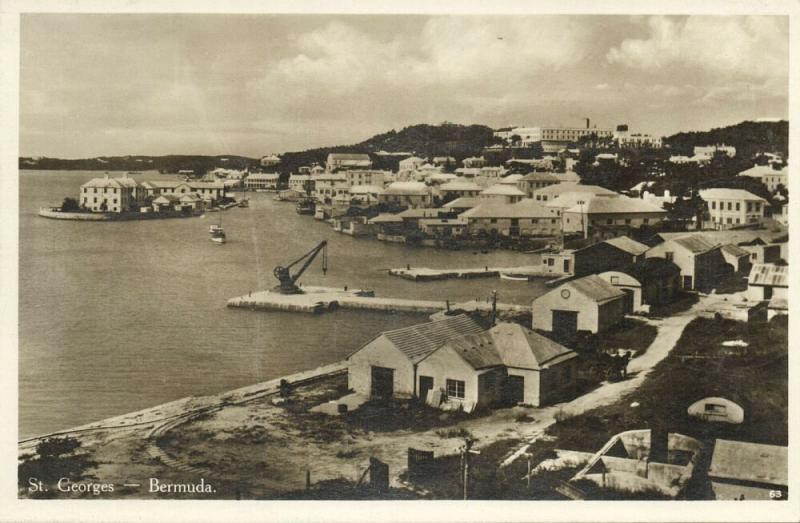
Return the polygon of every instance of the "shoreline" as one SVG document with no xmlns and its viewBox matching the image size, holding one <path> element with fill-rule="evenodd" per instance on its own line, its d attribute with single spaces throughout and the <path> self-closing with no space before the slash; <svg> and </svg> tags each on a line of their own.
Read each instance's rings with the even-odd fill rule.
<svg viewBox="0 0 800 523">
<path fill-rule="evenodd" d="M 167 424 L 182 420 L 188 421 L 192 416 L 229 406 L 243 403 L 279 392 L 280 383 L 284 379 L 294 386 L 306 384 L 316 380 L 346 372 L 348 367 L 344 359 L 333 363 L 279 377 L 215 394 L 196 396 L 188 396 L 135 411 L 112 416 L 96 421 L 70 428 L 24 438 L 17 441 L 18 452 L 33 450 L 36 444 L 50 438 L 78 434 L 82 435 L 93 432 L 142 428 L 148 425 L 154 425 L 153 429 L 148 431 L 146 438 L 157 429 Z"/>
</svg>

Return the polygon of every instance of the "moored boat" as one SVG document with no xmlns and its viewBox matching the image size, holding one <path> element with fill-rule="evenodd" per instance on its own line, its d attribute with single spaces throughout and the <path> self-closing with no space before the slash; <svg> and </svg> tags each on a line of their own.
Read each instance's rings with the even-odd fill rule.
<svg viewBox="0 0 800 523">
<path fill-rule="evenodd" d="M 501 279 L 515 281 L 530 281 L 528 276 L 510 273 L 504 273 L 500 272 L 499 275 Z"/>
</svg>

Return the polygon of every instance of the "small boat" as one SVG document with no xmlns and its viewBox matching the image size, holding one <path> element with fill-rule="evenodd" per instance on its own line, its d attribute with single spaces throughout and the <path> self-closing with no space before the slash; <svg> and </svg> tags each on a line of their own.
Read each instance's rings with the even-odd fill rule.
<svg viewBox="0 0 800 523">
<path fill-rule="evenodd" d="M 529 281 L 529 280 L 528 276 L 521 275 L 517 274 L 513 274 L 501 273 L 499 275 L 501 279 L 515 281 Z"/>
<path fill-rule="evenodd" d="M 226 235 L 221 223 L 222 217 L 222 212 L 219 215 L 219 224 L 212 224 L 209 228 L 209 232 L 211 236 L 211 241 L 220 244 L 224 244 L 226 241 Z"/>
<path fill-rule="evenodd" d="M 312 201 L 308 200 L 303 200 L 298 203 L 296 207 L 296 213 L 303 215 L 315 215 L 315 208 Z"/>
<path fill-rule="evenodd" d="M 248 198 L 244 198 L 239 202 L 238 206 L 242 208 L 246 208 L 249 207 L 249 200 Z"/>
</svg>

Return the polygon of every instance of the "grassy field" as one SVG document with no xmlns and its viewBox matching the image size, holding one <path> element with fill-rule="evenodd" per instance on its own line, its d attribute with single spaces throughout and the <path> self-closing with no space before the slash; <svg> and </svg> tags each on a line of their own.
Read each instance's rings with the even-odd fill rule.
<svg viewBox="0 0 800 523">
<path fill-rule="evenodd" d="M 781 445 L 786 445 L 788 440 L 788 319 L 782 315 L 765 324 L 748 324 L 731 320 L 695 319 L 688 325 L 672 353 L 656 367 L 638 390 L 613 405 L 596 409 L 554 425 L 548 432 L 557 438 L 557 446 L 561 448 L 588 451 L 596 450 L 613 435 L 624 430 L 650 427 L 661 422 L 671 431 L 703 439 L 723 438 Z M 694 402 L 707 396 L 721 396 L 738 403 L 745 409 L 745 420 L 741 425 L 709 424 L 688 417 L 687 408 Z M 745 348 L 726 348 L 721 343 L 740 339 L 749 345 Z M 680 357 L 696 355 L 708 356 L 702 359 Z M 632 402 L 638 402 L 638 407 L 631 407 Z"/>
</svg>

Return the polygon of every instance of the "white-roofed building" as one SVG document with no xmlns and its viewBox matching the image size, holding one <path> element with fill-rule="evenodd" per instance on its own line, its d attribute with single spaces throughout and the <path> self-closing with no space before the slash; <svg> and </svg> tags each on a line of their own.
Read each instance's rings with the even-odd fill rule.
<svg viewBox="0 0 800 523">
<path fill-rule="evenodd" d="M 308 192 L 313 192 L 314 190 L 315 181 L 310 174 L 292 174 L 289 176 L 288 185 L 289 189 L 295 190 L 299 193 L 304 194 Z"/>
<path fill-rule="evenodd" d="M 411 171 L 415 170 L 421 166 L 426 163 L 426 159 L 415 156 L 411 156 L 411 157 L 404 159 L 399 162 L 398 169 L 400 171 Z"/>
<path fill-rule="evenodd" d="M 93 212 L 108 212 L 119 213 L 131 210 L 131 205 L 139 200 L 141 196 L 137 182 L 126 175 L 118 178 L 110 178 L 106 175 L 101 178 L 94 178 L 80 186 L 79 205 Z"/>
<path fill-rule="evenodd" d="M 379 196 L 379 202 L 382 204 L 390 204 L 407 207 L 430 207 L 432 203 L 432 193 L 430 187 L 421 182 L 407 181 L 409 182 L 395 182 L 390 184 Z"/>
<path fill-rule="evenodd" d="M 455 197 L 459 198 L 464 197 L 477 197 L 483 189 L 483 188 L 473 182 L 467 181 L 458 180 L 445 183 L 439 186 L 439 190 L 444 198 Z"/>
<path fill-rule="evenodd" d="M 326 165 L 326 172 L 336 172 L 341 170 L 354 169 L 368 169 L 373 165 L 369 155 L 358 153 L 331 153 L 327 156 Z"/>
<path fill-rule="evenodd" d="M 533 200 L 526 200 L 522 202 L 513 204 L 490 200 L 484 200 L 484 202 L 462 213 L 460 217 L 467 220 L 470 233 L 476 234 L 480 232 L 497 234 L 510 237 L 529 236 L 553 236 L 560 233 L 560 219 L 552 214 L 549 210 Z"/>
<path fill-rule="evenodd" d="M 497 200 L 505 203 L 512 204 L 524 199 L 526 194 L 519 190 L 515 185 L 495 184 L 480 192 L 480 197 L 483 198 Z"/>
<path fill-rule="evenodd" d="M 603 196 L 618 196 L 618 193 L 599 186 L 565 183 L 561 183 L 544 187 L 533 191 L 532 196 L 536 201 L 546 202 L 550 201 L 564 193 L 580 192 L 592 195 Z"/>
<path fill-rule="evenodd" d="M 281 163 L 280 157 L 276 154 L 269 154 L 261 158 L 259 163 L 263 167 L 272 167 Z"/>
<path fill-rule="evenodd" d="M 480 168 L 485 166 L 486 160 L 482 157 L 471 157 L 469 158 L 465 158 L 462 163 L 465 168 Z"/>
<path fill-rule="evenodd" d="M 280 176 L 278 173 L 251 173 L 245 180 L 245 187 L 252 190 L 277 190 L 279 182 Z"/>
<path fill-rule="evenodd" d="M 739 176 L 746 176 L 758 179 L 765 185 L 770 192 L 775 192 L 780 185 L 788 189 L 788 167 L 785 166 L 778 168 L 768 165 L 761 166 L 756 165 L 751 168 L 739 173 Z"/>
<path fill-rule="evenodd" d="M 715 229 L 725 229 L 747 224 L 758 224 L 763 222 L 766 200 L 743 189 L 719 188 L 700 190 L 700 196 L 706 203 L 711 219 L 710 226 Z"/>
<path fill-rule="evenodd" d="M 663 221 L 667 214 L 662 208 L 639 199 L 618 196 L 610 198 L 604 197 L 591 197 L 583 204 L 578 204 L 562 211 L 564 232 L 582 232 L 586 235 L 605 238 L 623 235 L 631 229 L 645 225 L 651 226 Z"/>
<path fill-rule="evenodd" d="M 349 188 L 350 202 L 355 205 L 370 205 L 377 204 L 379 200 L 379 196 L 383 191 L 382 187 L 374 185 L 354 185 Z"/>
</svg>

